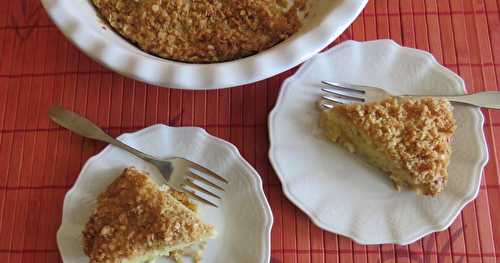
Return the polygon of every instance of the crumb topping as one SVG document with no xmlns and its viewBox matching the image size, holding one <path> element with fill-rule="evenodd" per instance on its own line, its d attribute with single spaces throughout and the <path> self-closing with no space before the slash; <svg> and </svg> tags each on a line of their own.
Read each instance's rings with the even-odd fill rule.
<svg viewBox="0 0 500 263">
<path fill-rule="evenodd" d="M 167 248 L 204 240 L 212 236 L 213 227 L 205 224 L 191 211 L 185 207 L 173 197 L 162 191 L 147 175 L 132 168 L 127 168 L 98 198 L 97 206 L 86 225 L 83 233 L 84 251 L 90 258 L 90 262 L 120 262 L 124 259 L 128 259 L 143 255 L 149 251 Z"/>
<path fill-rule="evenodd" d="M 425 185 L 427 190 L 424 194 L 435 195 L 441 191 L 446 183 L 448 175 L 447 169 L 451 152 L 450 141 L 456 128 L 452 106 L 447 100 L 439 98 L 407 99 L 400 99 L 393 97 L 377 103 L 340 105 L 333 108 L 333 111 L 343 116 L 371 138 L 379 149 L 381 149 L 393 160 L 400 163 L 401 167 L 407 171 L 417 184 Z"/>
<path fill-rule="evenodd" d="M 169 194 L 184 205 L 185 206 L 194 212 L 196 212 L 198 211 L 198 207 L 189 199 L 188 195 L 182 192 L 176 190 L 172 188 L 168 188 L 168 194 Z"/>
<path fill-rule="evenodd" d="M 267 49 L 287 38 L 298 30 L 301 24 L 299 14 L 305 12 L 308 0 L 295 0 L 291 7 L 287 7 L 289 1 L 283 0 L 240 0 L 236 1 L 218 0 L 198 0 L 194 1 L 184 0 L 167 1 L 163 0 L 92 0 L 97 9 L 105 20 L 123 36 L 146 51 L 165 58 L 187 62 L 204 63 L 225 61 L 247 56 Z"/>
</svg>

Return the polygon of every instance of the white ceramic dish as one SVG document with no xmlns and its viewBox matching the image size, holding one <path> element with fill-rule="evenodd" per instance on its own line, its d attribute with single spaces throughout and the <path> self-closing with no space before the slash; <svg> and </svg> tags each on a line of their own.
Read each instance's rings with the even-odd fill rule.
<svg viewBox="0 0 500 263">
<path fill-rule="evenodd" d="M 487 148 L 483 132 L 483 116 L 478 108 L 454 104 L 454 112 L 458 126 L 452 145 L 453 152 L 449 170 L 449 181 L 445 191 L 435 198 L 419 196 L 410 190 L 395 191 L 391 181 L 379 171 L 338 146 L 322 138 L 317 127 L 318 112 L 315 104 L 320 95 L 320 80 L 327 80 L 383 87 L 396 94 L 463 94 L 465 89 L 464 81 L 451 71 L 438 64 L 431 54 L 419 50 L 401 47 L 389 39 L 362 43 L 351 41 L 345 42 L 326 52 L 318 55 L 303 65 L 296 74 L 285 81 L 276 106 L 269 117 L 269 128 L 271 144 L 270 159 L 283 185 L 284 192 L 289 199 L 309 216 L 315 224 L 326 230 L 347 236 L 362 244 L 380 244 L 385 243 L 408 244 L 430 233 L 448 228 L 465 205 L 477 196 L 483 168 L 487 161 Z"/>
<path fill-rule="evenodd" d="M 89 56 L 111 69 L 129 77 L 153 84 L 165 87 L 189 89 L 211 89 L 235 86 L 253 82 L 267 78 L 291 68 L 303 62 L 323 49 L 343 32 L 355 19 L 367 3 L 367 0 L 313 0 L 311 14 L 304 22 L 303 28 L 289 39 L 270 49 L 253 56 L 229 62 L 210 64 L 189 64 L 162 59 L 143 52 L 129 43 L 101 22 L 89 0 L 41 0 L 43 5 L 52 19 L 62 32 L 76 45 Z"/>
<path fill-rule="evenodd" d="M 256 171 L 241 157 L 236 147 L 229 143 L 210 135 L 200 128 L 174 128 L 161 125 L 155 125 L 137 132 L 120 136 L 120 140 L 147 153 L 164 158 L 171 156 L 180 156 L 197 162 L 207 167 L 228 179 L 230 183 L 225 189 L 223 201 L 219 208 L 213 208 L 203 205 L 199 206 L 202 219 L 206 222 L 214 225 L 218 233 L 217 238 L 209 241 L 201 262 L 232 262 L 237 258 L 241 262 L 256 263 L 254 262 L 268 263 L 270 258 L 270 234 L 272 223 L 272 214 L 264 194 L 260 178 Z M 126 167 L 133 166 L 139 169 L 149 171 L 157 182 L 162 182 L 154 167 L 115 147 L 108 146 L 100 153 L 89 159 L 83 168 L 74 186 L 66 195 L 64 202 L 62 223 L 57 234 L 57 239 L 60 252 L 64 262 L 79 263 L 88 262 L 89 258 L 84 255 L 81 244 L 81 232 L 94 206 L 97 195 L 105 189 Z M 156 262 L 169 262 L 166 258 Z"/>
</svg>

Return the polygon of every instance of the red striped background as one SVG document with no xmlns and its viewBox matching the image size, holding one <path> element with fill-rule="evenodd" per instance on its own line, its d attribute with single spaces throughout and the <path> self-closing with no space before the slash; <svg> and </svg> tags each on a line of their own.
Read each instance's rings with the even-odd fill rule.
<svg viewBox="0 0 500 263">
<path fill-rule="evenodd" d="M 480 193 L 477 199 L 467 206 L 448 230 L 428 236 L 408 246 L 361 246 L 346 238 L 322 231 L 315 226 L 283 196 L 280 184 L 268 162 L 267 115 L 274 105 L 281 82 L 295 70 L 289 71 L 269 79 L 237 88 L 213 91 L 184 91 L 154 87 L 113 73 L 92 61 L 69 43 L 51 22 L 37 0 L 0 1 L 0 172 L 0 262 L 60 262 L 55 239 L 55 234 L 59 225 L 64 194 L 74 181 L 83 163 L 104 146 L 71 134 L 50 123 L 45 113 L 51 104 L 61 104 L 89 117 L 114 135 L 159 123 L 175 126 L 199 126 L 237 146 L 245 157 L 259 172 L 263 179 L 266 193 L 275 217 L 275 222 L 272 233 L 272 262 L 500 262 L 500 199 L 499 154 L 496 149 L 500 144 L 500 111 L 483 110 L 486 119 L 485 130 L 489 147 L 490 160 L 485 170 Z M 390 38 L 406 46 L 431 51 L 439 61 L 464 78 L 470 91 L 498 90 L 500 82 L 500 0 L 371 0 L 363 13 L 335 43 L 349 39 L 362 40 Z"/>
</svg>

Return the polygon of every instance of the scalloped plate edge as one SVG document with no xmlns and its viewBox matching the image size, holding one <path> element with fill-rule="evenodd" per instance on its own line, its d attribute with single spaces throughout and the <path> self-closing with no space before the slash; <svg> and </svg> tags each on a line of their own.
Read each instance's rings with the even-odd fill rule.
<svg viewBox="0 0 500 263">
<path fill-rule="evenodd" d="M 270 162 L 276 173 L 282 185 L 283 192 L 290 201 L 308 216 L 315 225 L 327 231 L 339 234 L 350 238 L 356 242 L 363 245 L 390 244 L 406 245 L 412 243 L 429 234 L 447 229 L 455 220 L 464 207 L 478 196 L 480 188 L 480 184 L 483 174 L 483 170 L 487 163 L 489 158 L 486 139 L 484 133 L 483 127 L 484 123 L 484 117 L 479 108 L 474 109 L 473 113 L 475 117 L 475 127 L 479 134 L 482 143 L 480 160 L 474 165 L 474 169 L 480 175 L 476 177 L 475 187 L 462 199 L 460 203 L 452 213 L 440 223 L 432 225 L 425 229 L 420 230 L 408 237 L 394 240 L 384 240 L 381 242 L 375 242 L 367 240 L 350 232 L 338 230 L 329 226 L 326 222 L 322 222 L 313 212 L 308 210 L 289 190 L 284 174 L 276 160 L 274 151 L 276 146 L 272 143 L 275 132 L 273 132 L 276 115 L 282 104 L 290 83 L 299 78 L 310 66 L 316 58 L 323 55 L 332 53 L 341 49 L 350 47 L 352 45 L 362 45 L 365 43 L 378 43 L 392 45 L 405 51 L 420 55 L 429 60 L 435 68 L 439 70 L 451 80 L 457 81 L 464 91 L 466 91 L 464 80 L 458 75 L 445 67 L 438 62 L 433 55 L 425 51 L 407 47 L 404 47 L 389 39 L 387 39 L 361 42 L 350 40 L 344 42 L 324 52 L 320 53 L 306 62 L 298 69 L 296 73 L 285 80 L 281 87 L 275 107 L 270 113 L 268 119 L 268 129 L 270 141 L 270 148 L 268 154 Z"/>
<path fill-rule="evenodd" d="M 320 23 L 312 30 L 303 35 L 301 39 L 296 39 L 285 44 L 281 43 L 274 47 L 252 56 L 227 62 L 208 64 L 190 64 L 154 57 L 142 58 L 137 54 L 146 55 L 143 51 L 137 50 L 133 52 L 117 45 L 110 45 L 103 36 L 98 36 L 90 30 L 76 18 L 72 17 L 63 9 L 61 0 L 41 0 L 42 5 L 53 22 L 66 37 L 83 52 L 94 60 L 106 67 L 125 76 L 154 85 L 173 88 L 196 90 L 206 90 L 233 87 L 246 84 L 265 79 L 285 71 L 305 61 L 322 50 L 342 33 L 359 16 L 369 0 L 343 1 L 342 6 L 349 13 L 340 15 L 343 19 L 339 26 L 326 37 L 322 37 L 331 27 L 331 23 Z M 173 71 L 184 77 L 175 79 L 154 78 L 138 70 L 130 70 L 125 66 L 117 64 L 108 54 L 113 54 L 117 57 L 136 60 L 139 68 L 148 68 L 147 72 L 164 72 Z M 236 68 L 238 74 L 243 74 L 242 79 L 221 78 L 211 79 L 215 74 L 208 74 L 214 72 L 225 73 Z M 292 59 L 288 58 L 286 54 L 296 52 L 295 41 L 305 46 L 305 51 Z M 102 45 L 108 56 L 94 54 L 91 47 Z M 271 70 L 261 61 L 274 63 Z M 329 14 L 326 20 L 331 20 L 338 23 L 338 19 L 332 19 L 333 14 Z M 198 76 L 206 74 L 211 75 L 198 80 Z M 259 69 L 245 73 L 251 67 Z M 315 46 L 306 46 L 314 42 Z"/>
<path fill-rule="evenodd" d="M 266 217 L 265 220 L 265 226 L 262 236 L 265 237 L 262 243 L 262 249 L 265 253 L 263 256 L 264 262 L 269 262 L 271 255 L 271 230 L 274 221 L 272 211 L 265 195 L 263 188 L 262 181 L 258 173 L 242 156 L 236 146 L 222 139 L 209 134 L 206 130 L 198 127 L 172 127 L 162 124 L 156 124 L 131 133 L 124 133 L 116 138 L 122 141 L 124 137 L 137 138 L 142 136 L 157 129 L 195 130 L 205 136 L 211 141 L 217 144 L 221 145 L 225 148 L 242 163 L 244 168 L 252 175 L 249 179 L 255 190 L 257 197 Z M 63 210 L 61 218 L 64 219 L 68 209 L 67 208 L 68 200 L 71 199 L 76 190 L 81 183 L 80 177 L 91 164 L 110 151 L 114 146 L 108 145 L 101 151 L 87 160 L 83 166 L 73 186 L 66 192 L 63 204 Z M 63 231 L 68 224 L 63 220 L 57 232 L 57 244 L 63 260 L 64 258 L 64 252 L 61 248 L 61 244 L 63 235 Z"/>
</svg>

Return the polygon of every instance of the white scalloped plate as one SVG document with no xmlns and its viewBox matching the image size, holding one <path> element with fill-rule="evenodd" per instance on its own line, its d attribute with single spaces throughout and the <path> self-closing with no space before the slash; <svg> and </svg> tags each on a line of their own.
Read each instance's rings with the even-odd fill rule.
<svg viewBox="0 0 500 263">
<path fill-rule="evenodd" d="M 207 167 L 228 179 L 230 183 L 225 189 L 223 201 L 218 209 L 199 204 L 201 218 L 206 222 L 214 225 L 218 233 L 217 238 L 209 241 L 201 262 L 233 262 L 235 258 L 242 262 L 258 262 L 265 263 L 270 261 L 270 233 L 272 225 L 272 214 L 263 191 L 261 180 L 258 174 L 242 157 L 234 145 L 210 135 L 200 128 L 175 128 L 162 125 L 155 125 L 137 132 L 120 136 L 120 140 L 143 151 L 162 158 L 173 156 L 180 156 L 197 162 Z M 74 186 L 66 195 L 64 202 L 62 223 L 57 234 L 58 245 L 63 261 L 73 263 L 82 262 L 88 262 L 89 258 L 84 255 L 81 244 L 81 232 L 94 206 L 97 195 L 101 192 L 127 167 L 132 166 L 150 172 L 156 181 L 163 182 L 155 169 L 149 164 L 116 147 L 108 146 L 100 153 L 89 159 L 83 168 Z M 156 262 L 170 262 L 166 258 Z"/>
<path fill-rule="evenodd" d="M 408 244 L 432 232 L 443 230 L 451 224 L 465 205 L 477 196 L 483 168 L 487 161 L 487 148 L 482 128 L 483 117 L 479 109 L 471 106 L 454 105 L 458 127 L 452 144 L 453 152 L 449 170 L 449 182 L 444 192 L 435 198 L 419 196 L 409 190 L 395 191 L 391 182 L 381 172 L 365 163 L 340 147 L 320 137 L 317 126 L 318 112 L 315 104 L 320 95 L 321 80 L 362 84 L 383 87 L 396 94 L 463 94 L 465 90 L 464 82 L 460 77 L 442 66 L 427 52 L 402 47 L 390 40 L 362 42 L 348 41 L 318 55 L 304 64 L 295 75 L 286 80 L 282 87 L 277 104 L 269 118 L 269 128 L 271 144 L 270 159 L 283 185 L 284 192 L 289 199 L 309 216 L 315 224 L 326 230 L 347 236 L 362 244 L 380 244 L 385 243 Z"/>
<path fill-rule="evenodd" d="M 143 52 L 134 46 L 130 44 L 101 22 L 89 0 L 41 0 L 43 5 L 52 19 L 62 32 L 76 45 L 89 56 L 111 69 L 129 77 L 152 84 L 166 87 L 188 89 L 214 89 L 241 85 L 264 79 L 272 76 L 298 65 L 319 52 L 336 38 L 354 21 L 366 4 L 368 0 L 312 0 L 311 15 L 305 20 L 301 30 L 285 41 L 268 50 L 253 56 L 224 63 L 204 64 L 188 64 L 159 58 Z"/>
</svg>

